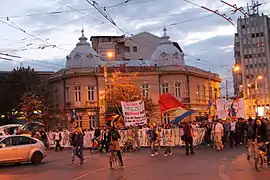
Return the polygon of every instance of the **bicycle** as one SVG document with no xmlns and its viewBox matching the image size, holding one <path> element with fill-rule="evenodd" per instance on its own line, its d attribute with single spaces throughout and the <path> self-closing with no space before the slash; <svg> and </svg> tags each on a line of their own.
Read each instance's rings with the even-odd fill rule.
<svg viewBox="0 0 270 180">
<path fill-rule="evenodd" d="M 120 164 L 121 164 L 116 151 L 114 150 L 112 145 L 110 145 L 108 156 L 109 160 L 109 165 L 111 169 L 113 169 L 117 167 L 118 166 L 119 168 Z"/>
<path fill-rule="evenodd" d="M 262 144 L 264 145 L 261 145 L 256 148 L 255 157 L 255 170 L 256 168 L 257 172 L 262 172 L 260 171 L 264 170 L 264 169 L 266 165 L 268 168 L 267 162 L 267 148 L 266 146 L 270 143 L 268 142 L 264 143 Z"/>
</svg>

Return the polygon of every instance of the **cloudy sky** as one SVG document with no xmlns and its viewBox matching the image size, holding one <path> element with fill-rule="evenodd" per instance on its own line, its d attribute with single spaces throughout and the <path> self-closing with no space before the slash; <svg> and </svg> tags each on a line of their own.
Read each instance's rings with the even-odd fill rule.
<svg viewBox="0 0 270 180">
<path fill-rule="evenodd" d="M 20 65 L 20 61 L 25 66 L 29 65 L 38 70 L 45 70 L 56 71 L 64 67 L 65 62 L 65 58 L 74 47 L 78 40 L 82 26 L 85 30 L 86 37 L 101 35 L 119 35 L 124 34 L 112 25 L 85 0 L 0 0 L 0 53 L 6 53 L 23 57 L 22 59 L 12 58 L 13 61 L 0 60 L 0 70 L 9 70 Z M 191 4 L 187 3 L 183 0 L 96 0 L 101 6 L 106 7 L 107 11 L 119 27 L 124 31 L 126 35 L 133 34 L 143 31 L 147 31 L 156 35 L 160 36 L 165 22 L 171 39 L 178 42 L 186 54 L 185 59 L 186 64 L 198 67 L 218 73 L 224 78 L 229 78 L 230 87 L 232 82 L 231 74 L 227 72 L 233 67 L 234 60 L 233 49 L 233 35 L 235 32 L 235 27 L 218 16 Z M 232 18 L 234 22 L 241 14 L 230 14 L 230 8 L 222 3 L 218 0 L 189 0 L 192 2 L 226 14 Z M 262 4 L 260 11 L 261 13 L 270 14 L 270 0 L 261 0 Z M 241 6 L 246 6 L 247 2 L 251 2 L 251 0 L 227 0 L 227 2 Z M 58 47 L 54 48 L 50 45 L 55 45 Z M 224 83 L 220 86 L 224 89 Z M 230 94 L 233 90 L 230 88 Z"/>
</svg>

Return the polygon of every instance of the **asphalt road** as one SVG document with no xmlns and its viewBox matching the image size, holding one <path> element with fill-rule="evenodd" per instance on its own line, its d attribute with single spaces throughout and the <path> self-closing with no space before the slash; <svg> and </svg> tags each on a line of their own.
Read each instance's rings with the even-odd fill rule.
<svg viewBox="0 0 270 180">
<path fill-rule="evenodd" d="M 48 156 L 42 164 L 35 166 L 30 164 L 26 164 L 7 166 L 0 166 L 0 180 L 84 180 L 95 179 L 104 180 L 168 180 L 196 180 L 200 179 L 215 180 L 270 180 L 270 169 L 259 173 L 254 168 L 254 161 L 247 161 L 245 156 L 246 148 L 241 148 L 227 149 L 222 152 L 216 152 L 213 148 L 203 149 L 196 149 L 196 154 L 192 156 L 184 156 L 184 148 L 174 148 L 172 156 L 164 157 L 161 153 L 155 157 L 149 157 L 149 149 L 144 149 L 140 152 L 123 154 L 126 167 L 113 170 L 110 169 L 108 165 L 108 160 L 106 156 L 102 154 L 90 154 L 89 151 L 85 151 L 86 164 L 79 166 L 81 165 L 71 164 L 71 153 L 67 150 L 61 152 L 47 151 Z M 160 150 L 163 154 L 163 149 Z"/>
</svg>

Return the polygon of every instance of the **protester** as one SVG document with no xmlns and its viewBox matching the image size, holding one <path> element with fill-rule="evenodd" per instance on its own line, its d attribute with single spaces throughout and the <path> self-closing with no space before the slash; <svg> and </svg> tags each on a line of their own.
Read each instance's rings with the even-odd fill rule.
<svg viewBox="0 0 270 180">
<path fill-rule="evenodd" d="M 230 145 L 231 149 L 235 144 L 236 146 L 236 123 L 234 119 L 233 118 L 230 124 Z"/>
<path fill-rule="evenodd" d="M 41 140 L 44 144 L 46 148 L 49 148 L 48 140 L 47 135 L 44 128 L 40 131 L 40 136 Z"/>
<path fill-rule="evenodd" d="M 168 131 L 165 131 L 165 135 L 163 139 L 164 144 L 166 149 L 164 155 L 165 157 L 169 155 L 172 155 L 171 146 L 172 141 L 171 141 Z"/>
<path fill-rule="evenodd" d="M 76 155 L 79 156 L 77 152 L 76 145 L 77 134 L 78 134 L 76 130 L 76 128 L 74 131 L 70 133 L 70 141 L 72 156 L 72 163 L 74 163 L 75 157 Z"/>
<path fill-rule="evenodd" d="M 150 124 L 150 128 L 147 132 L 147 134 L 148 134 L 151 146 L 151 155 L 152 157 L 158 155 L 157 146 L 157 140 L 158 142 L 157 138 L 158 136 L 156 132 L 156 129 L 153 124 Z"/>
<path fill-rule="evenodd" d="M 84 142 L 84 135 L 82 129 L 79 127 L 76 128 L 75 144 L 76 156 L 79 157 L 80 161 L 80 165 L 81 165 L 85 162 L 83 154 Z"/>
<path fill-rule="evenodd" d="M 217 151 L 221 151 L 223 149 L 222 138 L 223 134 L 224 136 L 224 129 L 222 124 L 217 120 L 215 126 L 214 125 L 215 140 L 216 147 Z"/>
<path fill-rule="evenodd" d="M 136 142 L 136 146 L 139 151 L 140 149 L 140 145 L 139 134 L 139 130 L 137 126 L 134 126 L 132 130 L 133 132 L 133 134 L 134 146 Z"/>
<path fill-rule="evenodd" d="M 193 143 L 193 136 L 192 138 L 193 132 L 192 127 L 190 123 L 188 122 L 186 122 L 183 128 L 184 133 L 183 137 L 182 137 L 185 142 L 186 151 L 186 155 L 190 155 L 191 152 L 191 155 L 194 154 Z"/>
<path fill-rule="evenodd" d="M 108 128 L 104 128 L 104 131 L 102 135 L 102 139 L 101 143 L 100 152 L 102 152 L 105 147 L 105 152 L 108 153 L 109 145 L 110 142 L 109 141 L 107 138 L 108 137 L 109 129 Z"/>
<path fill-rule="evenodd" d="M 254 135 L 253 128 L 253 120 L 254 119 L 250 118 L 248 120 L 247 130 L 246 131 L 247 139 L 248 151 L 247 160 L 250 160 L 250 158 L 252 154 L 253 152 L 254 154 L 255 148 L 255 143 L 253 141 L 253 133 Z"/>
<path fill-rule="evenodd" d="M 57 129 L 55 134 L 54 135 L 54 140 L 56 145 L 55 148 L 55 152 L 59 151 L 58 150 L 62 151 L 62 146 L 61 148 L 60 141 L 62 140 L 62 136 L 58 129 Z"/>
<path fill-rule="evenodd" d="M 125 165 L 124 165 L 122 156 L 120 146 L 119 141 L 121 138 L 120 134 L 119 133 L 115 127 L 116 126 L 112 126 L 108 134 L 108 135 L 107 139 L 110 140 L 110 143 L 112 147 L 112 150 L 117 152 L 118 157 L 121 165 L 121 167 L 125 167 Z"/>
</svg>

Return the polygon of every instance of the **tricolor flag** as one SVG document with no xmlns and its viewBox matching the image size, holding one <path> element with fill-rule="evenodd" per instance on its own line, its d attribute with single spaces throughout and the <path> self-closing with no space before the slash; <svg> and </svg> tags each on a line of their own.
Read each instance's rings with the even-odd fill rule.
<svg viewBox="0 0 270 180">
<path fill-rule="evenodd" d="M 192 114 L 196 112 L 194 110 L 190 110 L 184 105 L 169 93 L 166 93 L 160 97 L 159 103 L 160 107 L 160 110 L 162 113 L 167 112 L 173 111 L 176 117 L 171 123 L 177 123 L 186 117 L 191 115 Z"/>
</svg>

